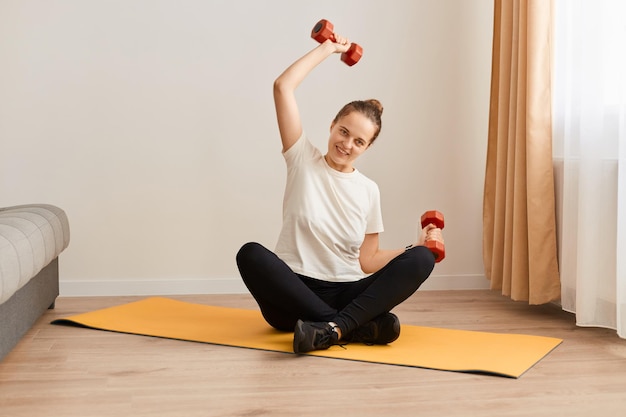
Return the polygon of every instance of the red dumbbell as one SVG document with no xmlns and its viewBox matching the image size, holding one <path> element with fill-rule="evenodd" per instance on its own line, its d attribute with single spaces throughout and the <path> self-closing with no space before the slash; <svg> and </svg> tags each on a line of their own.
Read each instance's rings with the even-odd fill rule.
<svg viewBox="0 0 626 417">
<path fill-rule="evenodd" d="M 325 19 L 321 19 L 314 27 L 311 33 L 311 37 L 320 43 L 322 43 L 329 39 L 335 42 L 334 28 L 333 24 Z M 341 55 L 341 60 L 349 66 L 352 66 L 360 60 L 363 54 L 363 48 L 356 43 L 352 43 L 349 49 Z"/>
<path fill-rule="evenodd" d="M 421 224 L 423 228 L 430 224 L 434 224 L 437 228 L 444 229 L 444 217 L 442 213 L 435 210 L 431 210 L 424 213 L 421 217 Z M 445 247 L 442 243 L 435 241 L 425 241 L 425 245 L 435 256 L 437 263 L 442 261 L 445 257 Z"/>
</svg>

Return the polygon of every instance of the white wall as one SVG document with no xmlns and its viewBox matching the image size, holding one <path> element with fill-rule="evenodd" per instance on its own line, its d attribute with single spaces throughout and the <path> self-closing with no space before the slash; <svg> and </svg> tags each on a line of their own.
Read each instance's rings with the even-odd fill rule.
<svg viewBox="0 0 626 417">
<path fill-rule="evenodd" d="M 273 80 L 291 62 L 317 44 L 308 35 L 319 18 L 331 19 L 337 31 L 364 46 L 364 59 L 350 69 L 333 56 L 308 77 L 298 91 L 305 128 L 317 145 L 325 149 L 330 121 L 341 105 L 353 99 L 376 97 L 385 105 L 382 135 L 356 166 L 381 186 L 386 231 L 382 236 L 383 247 L 400 247 L 415 240 L 419 216 L 427 209 L 440 209 L 446 216 L 446 260 L 438 265 L 425 288 L 445 289 L 487 287 L 482 265 L 481 227 L 482 193 L 486 148 L 493 0 L 314 1 L 264 0 L 0 0 L 0 207 L 41 201 L 64 207 L 71 221 L 71 243 L 61 258 L 61 295 L 244 292 L 233 257 L 242 244 L 253 239 L 273 248 L 279 229 L 285 172 L 273 110 L 271 88 Z"/>
</svg>

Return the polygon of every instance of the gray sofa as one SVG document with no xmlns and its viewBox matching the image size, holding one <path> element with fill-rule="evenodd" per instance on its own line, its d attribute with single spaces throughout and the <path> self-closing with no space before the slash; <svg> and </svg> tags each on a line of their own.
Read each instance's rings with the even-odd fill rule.
<svg viewBox="0 0 626 417">
<path fill-rule="evenodd" d="M 58 255 L 68 247 L 70 232 L 68 219 L 65 212 L 56 206 L 45 204 L 31 204 L 11 207 L 0 208 L 0 361 L 8 354 L 46 309 L 52 308 L 59 293 Z"/>
</svg>

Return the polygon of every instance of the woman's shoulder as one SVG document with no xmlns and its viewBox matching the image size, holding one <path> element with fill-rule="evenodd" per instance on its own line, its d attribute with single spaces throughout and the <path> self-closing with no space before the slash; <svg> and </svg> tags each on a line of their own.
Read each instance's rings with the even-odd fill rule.
<svg viewBox="0 0 626 417">
<path fill-rule="evenodd" d="M 355 169 L 354 174 L 355 174 L 355 178 L 357 178 L 362 182 L 367 185 L 373 187 L 378 188 L 378 184 L 372 179 L 366 175 L 361 171 L 357 169 Z"/>
<path fill-rule="evenodd" d="M 304 130 L 301 135 L 298 139 L 290 148 L 283 152 L 283 155 L 287 161 L 294 160 L 300 158 L 304 158 L 308 159 L 317 158 L 321 156 L 320 150 L 316 147 L 313 144 L 308 138 Z"/>
<path fill-rule="evenodd" d="M 372 179 L 367 176 L 360 171 L 359 170 L 355 170 L 353 178 L 354 178 L 354 182 L 358 184 L 362 189 L 367 190 L 366 192 L 372 197 L 380 198 L 380 192 L 378 184 Z"/>
</svg>

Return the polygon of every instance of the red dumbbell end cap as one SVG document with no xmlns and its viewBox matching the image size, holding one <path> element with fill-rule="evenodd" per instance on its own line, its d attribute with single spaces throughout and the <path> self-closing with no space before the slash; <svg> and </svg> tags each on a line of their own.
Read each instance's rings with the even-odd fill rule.
<svg viewBox="0 0 626 417">
<path fill-rule="evenodd" d="M 435 262 L 438 263 L 442 261 L 445 257 L 445 246 L 441 242 L 435 241 L 427 241 L 426 243 L 425 241 L 425 245 L 435 256 Z"/>
<path fill-rule="evenodd" d="M 436 210 L 431 210 L 424 213 L 421 217 L 421 223 L 423 228 L 429 224 L 433 224 L 440 229 L 444 229 L 444 217 L 442 213 Z"/>
<path fill-rule="evenodd" d="M 361 58 L 363 54 L 363 50 L 361 46 L 355 43 L 352 43 L 350 48 L 346 52 L 341 55 L 341 60 L 349 66 L 352 66 L 358 62 Z"/>
<path fill-rule="evenodd" d="M 320 43 L 324 42 L 328 39 L 334 39 L 334 27 L 332 23 L 325 19 L 321 19 L 314 27 L 312 30 L 311 35 L 312 38 Z"/>
</svg>

